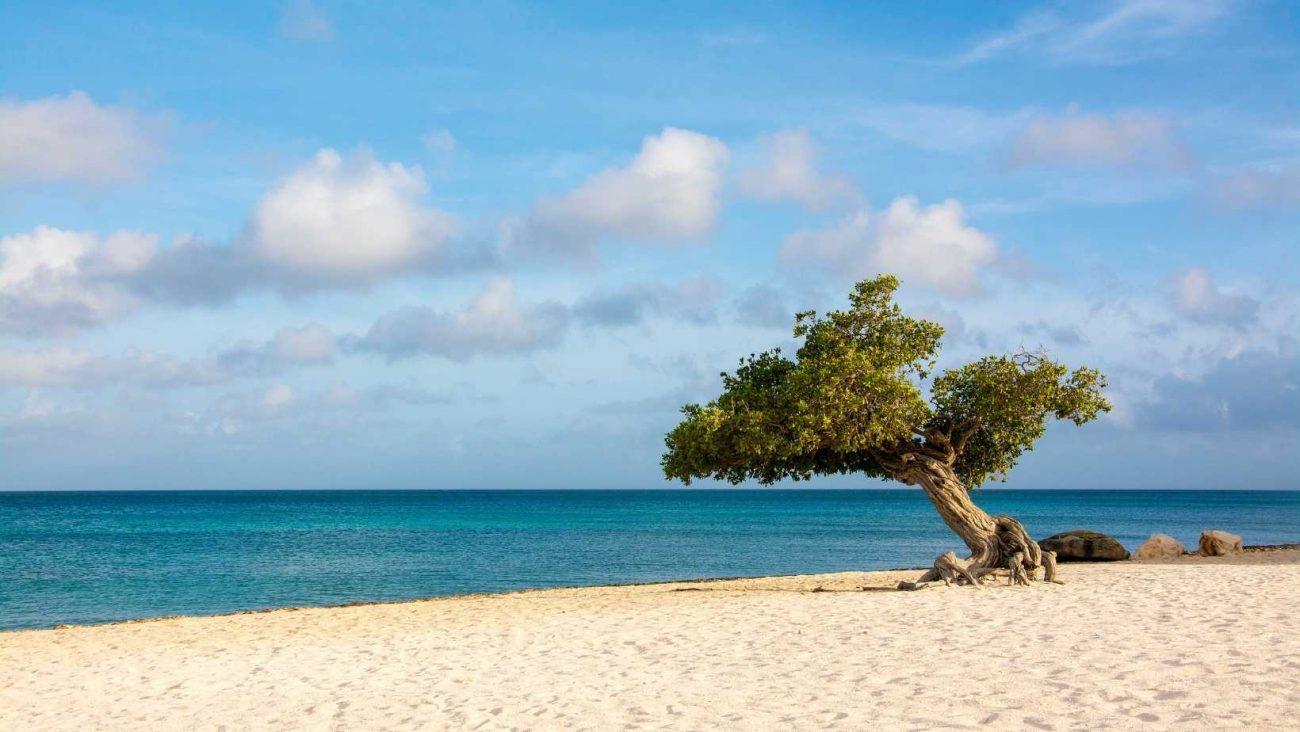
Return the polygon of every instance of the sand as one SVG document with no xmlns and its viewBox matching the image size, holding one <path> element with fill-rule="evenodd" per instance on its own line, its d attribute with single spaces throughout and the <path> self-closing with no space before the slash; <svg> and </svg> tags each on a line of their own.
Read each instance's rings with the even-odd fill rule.
<svg viewBox="0 0 1300 732">
<path fill-rule="evenodd" d="M 1063 566 L 1064 586 L 928 589 L 916 592 L 860 591 L 863 586 L 883 587 L 916 573 L 859 573 L 698 583 L 540 591 L 392 604 L 313 609 L 0 633 L 0 730 L 186 729 L 597 729 L 601 730 L 808 729 L 1285 729 L 1300 729 L 1300 552 L 1287 551 L 1230 558 Z"/>
</svg>

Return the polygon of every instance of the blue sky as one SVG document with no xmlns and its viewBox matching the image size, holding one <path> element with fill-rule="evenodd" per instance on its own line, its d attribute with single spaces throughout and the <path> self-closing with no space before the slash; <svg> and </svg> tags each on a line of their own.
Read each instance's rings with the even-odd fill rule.
<svg viewBox="0 0 1300 732">
<path fill-rule="evenodd" d="M 944 365 L 1028 346 L 1108 372 L 1115 412 L 1087 429 L 1055 427 L 1007 482 L 1025 488 L 1300 488 L 1300 271 L 1300 13 L 1294 3 L 1144 0 L 1085 3 L 362 3 L 296 0 L 288 3 L 6 3 L 0 17 L 0 329 L 0 489 L 193 488 L 633 488 L 661 486 L 657 458 L 682 402 L 708 400 L 740 355 L 787 343 L 792 312 L 839 306 L 855 280 L 889 270 L 904 279 L 903 303 L 946 326 Z M 869 485 L 852 477 L 823 480 L 825 486 Z"/>
</svg>

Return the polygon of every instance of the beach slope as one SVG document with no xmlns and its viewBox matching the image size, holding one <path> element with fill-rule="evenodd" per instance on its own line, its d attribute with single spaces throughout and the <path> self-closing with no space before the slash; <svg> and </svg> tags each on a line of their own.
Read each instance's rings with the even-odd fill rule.
<svg viewBox="0 0 1300 732">
<path fill-rule="evenodd" d="M 302 609 L 0 634 L 0 730 L 176 729 L 746 729 L 988 728 L 1089 729 L 1150 727 L 1295 729 L 1300 707 L 1300 552 L 1282 551 L 1229 558 L 1062 566 L 1063 586 L 926 589 L 918 592 L 873 591 L 918 573 L 864 573 L 544 591 L 336 608 Z"/>
</svg>

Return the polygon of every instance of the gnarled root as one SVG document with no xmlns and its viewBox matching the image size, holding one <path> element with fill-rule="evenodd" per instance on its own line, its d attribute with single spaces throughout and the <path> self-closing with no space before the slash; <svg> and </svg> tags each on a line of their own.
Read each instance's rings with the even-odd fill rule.
<svg viewBox="0 0 1300 732">
<path fill-rule="evenodd" d="M 976 588 L 980 587 L 980 581 L 968 568 L 966 562 L 958 558 L 954 552 L 949 551 L 937 557 L 931 569 L 915 582 L 900 582 L 898 586 L 899 590 L 910 590 L 921 589 L 926 586 L 937 581 L 942 581 L 945 586 L 950 586 L 954 583 L 960 584 L 964 583 Z"/>
<path fill-rule="evenodd" d="M 1044 562 L 1043 553 L 1018 521 L 1008 516 L 992 516 L 996 530 L 986 540 L 972 559 L 970 569 L 978 577 L 1000 571 L 1007 571 L 1009 584 L 1025 586 L 1034 581 L 1037 568 L 1042 566 L 1051 568 L 1044 571 L 1051 576 L 1046 578 L 1055 582 L 1055 556 L 1050 557 Z"/>
<path fill-rule="evenodd" d="M 1057 567 L 1055 551 L 1045 550 L 1042 553 L 1042 560 L 1044 568 L 1044 581 L 1056 584 L 1065 584 L 1056 577 Z"/>
<path fill-rule="evenodd" d="M 959 559 L 954 552 L 948 551 L 936 558 L 932 568 L 928 574 L 932 573 L 947 586 L 954 583 L 960 584 L 964 582 L 974 587 L 979 587 L 979 581 L 970 571 L 965 562 Z"/>
<path fill-rule="evenodd" d="M 1016 552 L 1011 558 L 1007 565 L 1009 572 L 1009 576 L 1010 584 L 1015 585 L 1028 586 L 1031 582 L 1029 572 L 1025 569 L 1024 555 L 1020 552 Z"/>
<path fill-rule="evenodd" d="M 959 560 L 953 552 L 947 552 L 936 559 L 933 567 L 914 583 L 901 582 L 898 589 L 917 589 L 936 581 L 943 581 L 945 585 L 966 583 L 977 588 L 984 577 L 1006 571 L 1010 585 L 1026 586 L 1035 581 L 1037 568 L 1043 567 L 1045 581 L 1062 585 L 1056 576 L 1056 558 L 1054 552 L 1044 551 L 1032 540 L 1019 522 L 1009 516 L 993 516 L 995 530 L 982 543 L 967 563 Z"/>
<path fill-rule="evenodd" d="M 969 570 L 964 563 L 953 552 L 949 551 L 941 555 L 935 560 L 934 569 L 938 571 L 946 586 L 961 580 L 974 587 L 979 588 L 979 581 Z"/>
</svg>

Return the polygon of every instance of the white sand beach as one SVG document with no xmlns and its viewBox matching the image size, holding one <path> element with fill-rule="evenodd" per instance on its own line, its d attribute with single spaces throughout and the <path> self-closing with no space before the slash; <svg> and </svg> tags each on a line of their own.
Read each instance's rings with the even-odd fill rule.
<svg viewBox="0 0 1300 732">
<path fill-rule="evenodd" d="M 1064 586 L 936 588 L 915 592 L 861 591 L 861 587 L 887 587 L 917 572 L 867 573 L 529 592 L 400 603 L 175 619 L 0 634 L 0 730 L 383 729 L 570 729 L 613 730 L 788 729 L 1297 729 L 1300 712 L 1300 552 L 1283 551 L 1228 558 L 1063 566 Z"/>
</svg>

